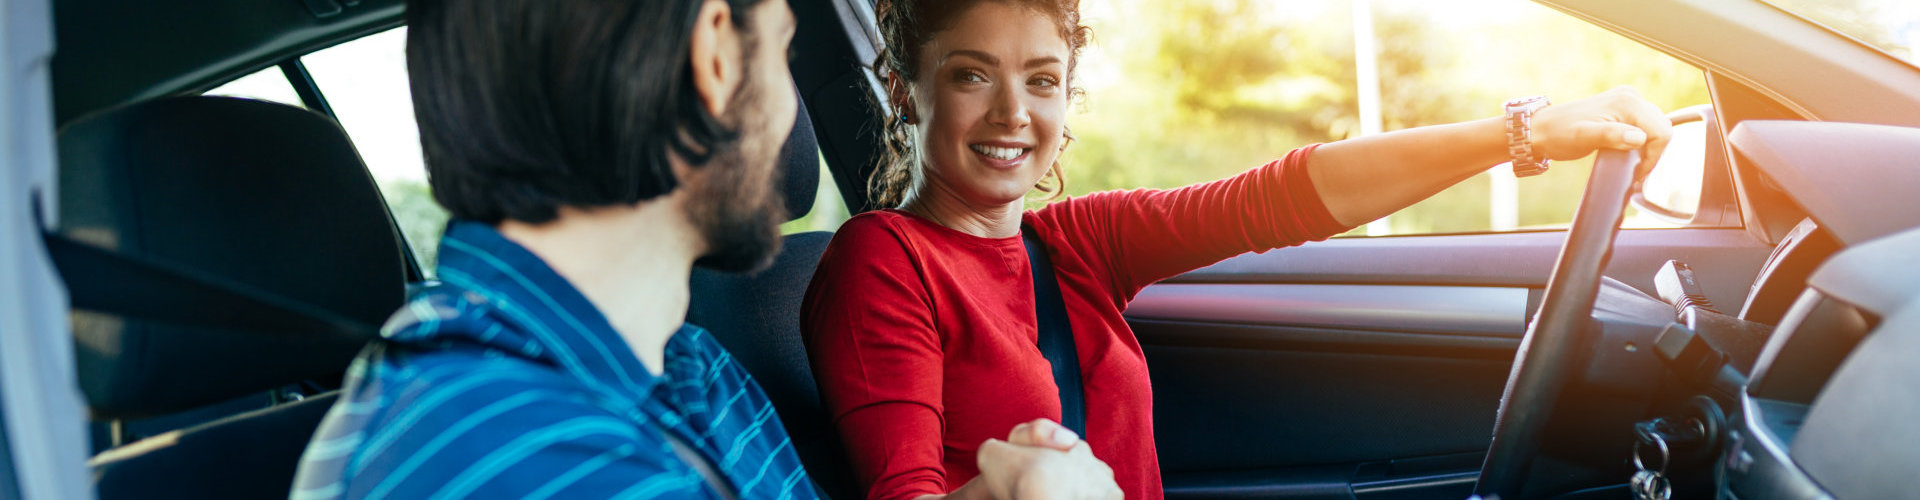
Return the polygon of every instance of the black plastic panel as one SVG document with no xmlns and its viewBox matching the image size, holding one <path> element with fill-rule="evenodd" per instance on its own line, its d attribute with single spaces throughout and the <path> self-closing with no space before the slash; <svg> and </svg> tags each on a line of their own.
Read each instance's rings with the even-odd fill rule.
<svg viewBox="0 0 1920 500">
<path fill-rule="evenodd" d="M 123 104 L 205 87 L 273 65 L 287 58 L 401 24 L 404 5 L 403 0 L 360 0 L 335 15 L 319 18 L 301 1 L 264 2 L 256 0 L 203 0 L 184 2 L 158 2 L 102 0 L 54 0 L 54 8 L 58 51 L 52 66 L 56 119 L 63 124 L 88 113 Z"/>
<path fill-rule="evenodd" d="M 1839 249 L 1839 242 L 1810 219 L 1805 219 L 1783 238 L 1756 279 L 1739 314 L 1739 319 L 1775 325 L 1804 288 L 1814 269 Z"/>
<path fill-rule="evenodd" d="M 1328 499 L 1351 500 L 1350 481 L 1355 466 L 1324 466 L 1292 469 L 1240 471 L 1216 473 L 1166 473 L 1163 482 L 1167 500 L 1258 499 Z"/>
<path fill-rule="evenodd" d="M 1598 330 L 1591 332 L 1592 347 L 1585 359 L 1587 365 L 1584 371 L 1575 372 L 1573 380 L 1588 387 L 1612 393 L 1617 396 L 1637 398 L 1650 394 L 1657 388 L 1664 370 L 1653 348 L 1654 342 L 1665 325 L 1673 321 L 1674 311 L 1672 306 L 1615 280 L 1603 279 L 1594 307 L 1592 325 Z"/>
<path fill-rule="evenodd" d="M 1722 457 L 1723 491 L 1727 497 L 1745 500 L 1801 499 L 1826 498 L 1827 494 L 1787 457 L 1785 443 L 1791 439 L 1792 429 L 1797 428 L 1805 411 L 1805 405 L 1745 397 L 1742 413 L 1745 417 L 1729 435 L 1729 451 Z"/>
<path fill-rule="evenodd" d="M 1804 404 L 1811 403 L 1830 377 L 1869 329 L 1869 319 L 1857 309 L 1810 290 L 1789 311 L 1761 354 L 1757 362 L 1748 392 L 1756 397 Z"/>
<path fill-rule="evenodd" d="M 1291 350 L 1235 349 L 1153 345 L 1148 338 L 1171 335 L 1162 325 L 1136 325 L 1144 341 L 1155 391 L 1155 430 L 1162 470 L 1170 476 L 1185 472 L 1293 467 L 1373 461 L 1484 450 L 1511 359 L 1511 350 L 1488 357 L 1457 358 Z"/>
</svg>

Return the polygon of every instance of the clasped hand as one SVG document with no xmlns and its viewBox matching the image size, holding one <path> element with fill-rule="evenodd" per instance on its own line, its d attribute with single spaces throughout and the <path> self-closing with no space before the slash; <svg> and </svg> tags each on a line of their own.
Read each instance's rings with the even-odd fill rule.
<svg viewBox="0 0 1920 500">
<path fill-rule="evenodd" d="M 1039 419 L 1015 426 L 1006 440 L 987 440 L 977 451 L 977 465 L 992 497 L 1004 500 L 1116 500 L 1124 497 L 1114 480 L 1111 468 L 1094 456 L 1089 446 L 1073 432 L 1050 420 Z"/>
</svg>

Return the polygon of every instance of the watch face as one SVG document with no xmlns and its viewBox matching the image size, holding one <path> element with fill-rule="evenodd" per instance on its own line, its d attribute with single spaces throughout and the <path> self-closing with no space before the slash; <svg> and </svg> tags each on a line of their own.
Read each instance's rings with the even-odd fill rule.
<svg viewBox="0 0 1920 500">
<path fill-rule="evenodd" d="M 1539 107 L 1543 107 L 1549 102 L 1547 96 L 1530 96 L 1515 99 L 1508 101 L 1505 106 L 1510 111 L 1522 109 L 1536 109 Z"/>
</svg>

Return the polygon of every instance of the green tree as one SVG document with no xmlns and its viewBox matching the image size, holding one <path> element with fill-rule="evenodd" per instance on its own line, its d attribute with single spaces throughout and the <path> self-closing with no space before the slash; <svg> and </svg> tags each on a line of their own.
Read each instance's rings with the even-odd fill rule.
<svg viewBox="0 0 1920 500">
<path fill-rule="evenodd" d="M 1344 2 L 1321 4 L 1319 11 L 1263 0 L 1113 0 L 1093 7 L 1089 17 L 1096 34 L 1082 81 L 1088 91 L 1069 124 L 1077 139 L 1065 158 L 1070 194 L 1140 187 L 1174 187 L 1228 176 L 1274 159 L 1297 146 L 1352 137 L 1359 128 L 1350 10 Z M 1389 130 L 1496 116 L 1499 102 L 1515 96 L 1544 93 L 1562 100 L 1587 96 L 1621 84 L 1633 84 L 1658 105 L 1671 109 L 1708 101 L 1701 71 L 1609 32 L 1521 0 L 1499 7 L 1516 15 L 1490 22 L 1443 16 L 1442 7 L 1411 0 L 1375 0 L 1374 11 L 1384 125 Z M 1393 216 L 1395 233 L 1480 231 L 1488 228 L 1488 178 L 1480 175 Z M 1525 181 L 1521 195 L 1521 226 L 1566 223 L 1584 184 L 1583 162 L 1566 162 L 1553 174 Z"/>
</svg>

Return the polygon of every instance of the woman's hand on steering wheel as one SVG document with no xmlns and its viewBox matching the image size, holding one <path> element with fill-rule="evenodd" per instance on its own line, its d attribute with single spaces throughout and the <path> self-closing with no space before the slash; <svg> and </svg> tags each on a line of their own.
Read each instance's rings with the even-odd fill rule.
<svg viewBox="0 0 1920 500">
<path fill-rule="evenodd" d="M 1546 107 L 1536 112 L 1530 123 L 1534 147 L 1551 160 L 1575 160 L 1601 149 L 1623 150 L 1642 149 L 1638 173 L 1644 174 L 1656 164 L 1672 136 L 1671 121 L 1659 107 L 1646 100 L 1633 87 L 1621 86 L 1591 97 Z"/>
</svg>

